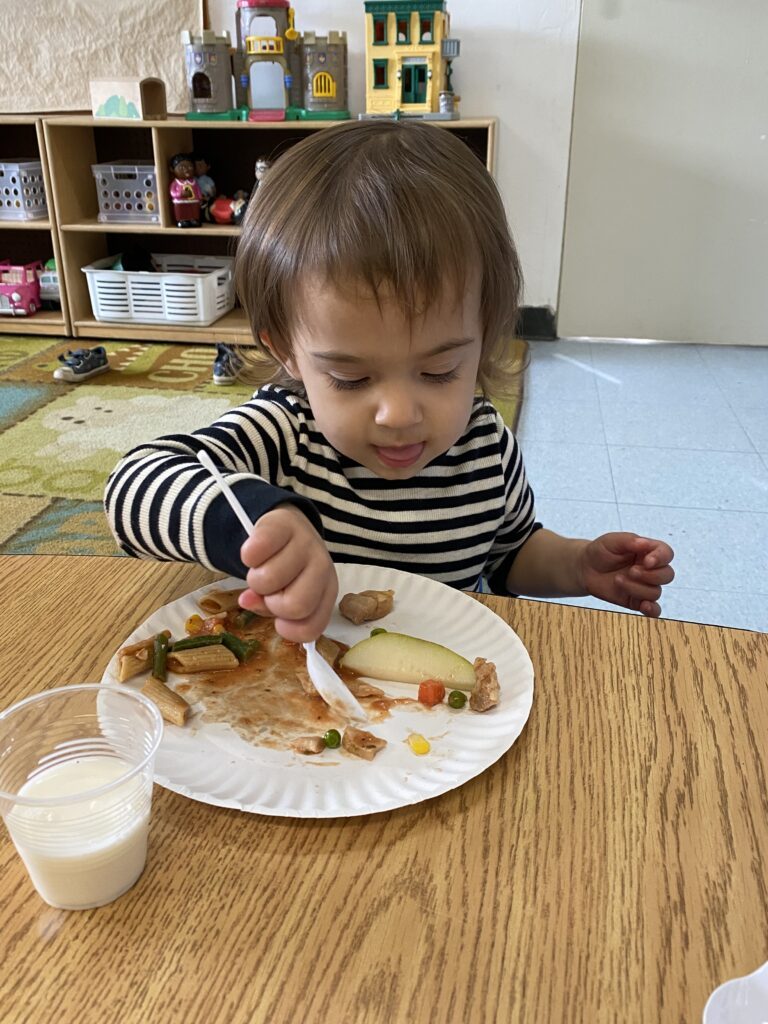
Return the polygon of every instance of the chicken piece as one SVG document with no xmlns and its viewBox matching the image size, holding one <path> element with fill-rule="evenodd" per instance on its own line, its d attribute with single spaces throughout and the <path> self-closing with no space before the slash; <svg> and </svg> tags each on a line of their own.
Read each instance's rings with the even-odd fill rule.
<svg viewBox="0 0 768 1024">
<path fill-rule="evenodd" d="M 322 635 L 316 640 L 316 651 L 335 669 L 337 660 L 342 650 L 340 645 L 326 636 Z"/>
<path fill-rule="evenodd" d="M 314 755 L 322 753 L 325 748 L 325 742 L 322 736 L 303 736 L 291 741 L 291 748 L 298 753 L 308 755 Z"/>
<path fill-rule="evenodd" d="M 387 745 L 385 740 L 378 738 L 368 731 L 349 726 L 345 729 L 342 739 L 342 747 L 351 754 L 369 761 L 373 760 L 377 753 Z"/>
<path fill-rule="evenodd" d="M 476 658 L 473 664 L 475 670 L 476 680 L 475 686 L 470 694 L 469 705 L 472 710 L 479 712 L 484 712 L 497 705 L 500 699 L 500 688 L 496 672 L 496 665 L 481 658 Z"/>
<path fill-rule="evenodd" d="M 303 668 L 296 668 L 296 678 L 298 681 L 304 694 L 308 696 L 319 696 L 316 689 L 310 679 L 308 672 Z"/>
<path fill-rule="evenodd" d="M 387 696 L 383 690 L 362 680 L 349 680 L 346 685 L 355 698 L 383 697 Z"/>
<path fill-rule="evenodd" d="M 342 615 L 354 624 L 359 624 L 381 618 L 389 613 L 393 608 L 394 590 L 381 591 L 367 590 L 362 592 L 346 594 L 339 603 L 339 610 Z"/>
</svg>

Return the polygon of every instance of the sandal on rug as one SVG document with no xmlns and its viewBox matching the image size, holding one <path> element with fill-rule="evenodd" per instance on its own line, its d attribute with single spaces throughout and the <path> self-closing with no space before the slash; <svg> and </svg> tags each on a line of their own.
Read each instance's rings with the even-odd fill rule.
<svg viewBox="0 0 768 1024">
<path fill-rule="evenodd" d="M 77 383 L 109 370 L 109 365 L 106 350 L 102 345 L 91 349 L 80 349 L 72 351 L 67 351 L 66 355 L 59 355 L 58 359 L 62 365 L 54 370 L 53 376 L 54 380 L 72 383 Z"/>
</svg>

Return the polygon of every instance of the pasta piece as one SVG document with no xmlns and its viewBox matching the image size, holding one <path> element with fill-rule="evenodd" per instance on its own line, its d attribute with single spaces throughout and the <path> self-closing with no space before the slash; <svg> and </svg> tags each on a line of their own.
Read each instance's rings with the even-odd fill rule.
<svg viewBox="0 0 768 1024">
<path fill-rule="evenodd" d="M 239 661 L 235 654 L 222 644 L 218 644 L 211 646 L 194 648 L 177 651 L 171 650 L 167 657 L 167 666 L 172 671 L 182 674 L 209 671 L 213 671 L 238 667 Z"/>
<path fill-rule="evenodd" d="M 121 648 L 118 653 L 118 677 L 120 682 L 124 682 L 131 678 L 148 670 L 152 665 L 152 657 L 154 646 L 154 636 Z M 171 634 L 168 629 L 161 634 L 169 638 Z"/>
<path fill-rule="evenodd" d="M 243 593 L 246 588 L 241 589 L 221 590 L 211 591 L 204 596 L 198 603 L 199 607 L 209 615 L 213 615 L 237 609 L 239 608 L 238 601 L 239 595 Z"/>
<path fill-rule="evenodd" d="M 124 682 L 148 670 L 151 666 L 149 647 L 134 654 L 127 654 L 121 651 L 119 654 L 119 666 L 118 677 L 120 682 Z"/>
<path fill-rule="evenodd" d="M 151 675 L 142 688 L 141 692 L 156 704 L 161 713 L 164 720 L 174 725 L 183 726 L 191 712 L 191 707 L 187 701 L 168 687 L 162 682 Z"/>
</svg>

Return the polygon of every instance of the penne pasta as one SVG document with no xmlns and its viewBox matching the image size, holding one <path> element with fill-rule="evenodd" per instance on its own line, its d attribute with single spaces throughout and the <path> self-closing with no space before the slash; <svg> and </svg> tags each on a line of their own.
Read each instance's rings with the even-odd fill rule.
<svg viewBox="0 0 768 1024">
<path fill-rule="evenodd" d="M 118 653 L 119 670 L 118 677 L 120 682 L 124 682 L 131 678 L 148 670 L 152 665 L 155 637 L 153 636 L 120 649 Z M 172 634 L 168 629 L 161 634 L 169 638 Z"/>
<path fill-rule="evenodd" d="M 126 653 L 121 651 L 119 655 L 119 668 L 118 677 L 120 682 L 124 682 L 146 671 L 151 667 L 150 651 L 149 647 L 134 654 Z"/>
<path fill-rule="evenodd" d="M 219 590 L 212 591 L 205 595 L 198 603 L 200 608 L 209 615 L 212 615 L 238 609 L 238 600 L 239 596 L 246 588 L 241 589 Z"/>
<path fill-rule="evenodd" d="M 209 671 L 213 671 L 237 667 L 239 663 L 237 656 L 221 643 L 211 646 L 169 651 L 167 658 L 167 666 L 171 671 L 182 674 Z"/>
<path fill-rule="evenodd" d="M 183 726 L 190 714 L 191 710 L 189 703 L 162 682 L 151 675 L 142 688 L 141 692 L 156 704 L 161 713 L 164 720 L 179 726 Z"/>
</svg>

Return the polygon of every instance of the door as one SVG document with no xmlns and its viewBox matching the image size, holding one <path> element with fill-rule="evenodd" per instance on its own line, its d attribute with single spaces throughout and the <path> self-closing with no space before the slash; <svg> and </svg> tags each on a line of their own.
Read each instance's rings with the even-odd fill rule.
<svg viewBox="0 0 768 1024">
<path fill-rule="evenodd" d="M 425 63 L 417 64 L 403 64 L 402 69 L 402 104 L 426 103 L 427 86 L 427 67 Z"/>
<path fill-rule="evenodd" d="M 557 332 L 562 336 L 624 337 L 707 342 L 768 343 L 768 289 L 764 286 L 768 246 L 768 126 L 766 119 L 766 67 L 768 63 L 768 5 L 762 0 L 675 2 L 671 0 L 583 0 L 578 56 Z"/>
<path fill-rule="evenodd" d="M 250 67 L 249 98 L 249 105 L 252 110 L 284 110 L 286 106 L 286 93 L 284 81 L 284 70 L 281 64 L 273 61 L 255 61 Z"/>
</svg>

